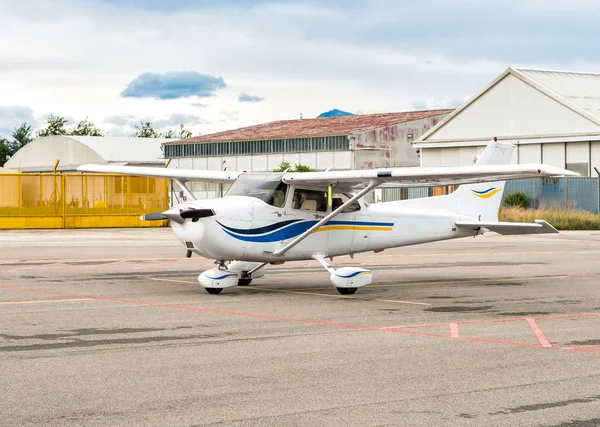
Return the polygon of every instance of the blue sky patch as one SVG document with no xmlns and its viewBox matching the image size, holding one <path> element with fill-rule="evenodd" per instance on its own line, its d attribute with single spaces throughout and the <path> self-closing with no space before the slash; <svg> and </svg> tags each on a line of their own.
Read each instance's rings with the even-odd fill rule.
<svg viewBox="0 0 600 427">
<path fill-rule="evenodd" d="M 122 97 L 145 98 L 152 98 L 165 100 L 182 98 L 194 96 L 201 97 L 209 97 L 214 95 L 217 90 L 227 87 L 226 83 L 222 77 L 213 76 L 196 72 L 191 71 L 187 72 L 167 72 L 162 74 L 154 73 L 144 73 L 133 80 L 121 94 Z"/>
<path fill-rule="evenodd" d="M 250 95 L 246 93 L 243 93 L 239 95 L 238 100 L 241 102 L 259 102 L 264 100 L 264 98 L 258 96 L 252 95 Z"/>
</svg>

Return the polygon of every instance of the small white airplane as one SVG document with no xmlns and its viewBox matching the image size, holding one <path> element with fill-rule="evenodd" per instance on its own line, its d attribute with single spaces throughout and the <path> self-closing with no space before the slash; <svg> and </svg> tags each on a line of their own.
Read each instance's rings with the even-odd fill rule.
<svg viewBox="0 0 600 427">
<path fill-rule="evenodd" d="M 545 221 L 537 220 L 533 223 L 498 222 L 498 212 L 505 180 L 538 177 L 579 175 L 566 169 L 538 164 L 509 165 L 514 146 L 500 143 L 493 139 L 479 157 L 474 166 L 460 167 L 396 168 L 368 170 L 291 173 L 208 171 L 108 165 L 83 165 L 77 169 L 82 172 L 105 173 L 168 178 L 177 182 L 189 200 L 164 212 L 144 215 L 141 219 L 152 220 L 169 219 L 173 231 L 188 250 L 187 257 L 193 253 L 215 260 L 216 268 L 202 272 L 197 279 L 209 294 L 219 294 L 224 288 L 248 285 L 254 279 L 264 276 L 266 265 L 301 260 L 316 259 L 330 274 L 330 280 L 341 294 L 353 294 L 358 288 L 372 283 L 372 275 L 369 270 L 358 267 L 344 267 L 333 269 L 325 259 L 368 251 L 380 252 L 389 248 L 477 235 L 489 231 L 505 234 L 557 233 L 556 229 Z M 463 184 L 450 195 L 372 204 L 366 203 L 361 197 L 378 186 L 413 187 L 448 185 Z M 191 180 L 233 184 L 226 195 L 218 199 L 197 200 L 185 184 Z"/>
</svg>

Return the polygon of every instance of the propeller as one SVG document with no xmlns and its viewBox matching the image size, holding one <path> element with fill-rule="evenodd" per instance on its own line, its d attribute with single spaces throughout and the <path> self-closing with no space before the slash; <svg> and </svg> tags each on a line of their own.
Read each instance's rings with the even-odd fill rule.
<svg viewBox="0 0 600 427">
<path fill-rule="evenodd" d="M 195 222 L 202 218 L 210 217 L 215 215 L 215 212 L 211 209 L 186 209 L 173 208 L 163 212 L 157 212 L 145 214 L 139 217 L 142 220 L 149 220 L 149 221 L 169 219 L 183 225 L 186 219 L 192 219 L 192 222 Z"/>
</svg>

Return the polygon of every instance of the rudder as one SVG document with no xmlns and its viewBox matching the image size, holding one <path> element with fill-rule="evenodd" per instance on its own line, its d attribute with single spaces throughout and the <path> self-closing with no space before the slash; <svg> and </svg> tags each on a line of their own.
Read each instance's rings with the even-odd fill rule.
<svg viewBox="0 0 600 427">
<path fill-rule="evenodd" d="M 483 221 L 498 221 L 498 212 L 502 198 L 505 182 L 504 181 L 462 185 L 452 194 L 457 200 L 456 206 L 459 214 L 465 214 Z M 487 146 L 478 158 L 475 165 L 479 166 L 486 165 L 507 165 L 511 163 L 512 156 L 515 146 L 510 144 L 503 144 L 494 139 Z"/>
</svg>

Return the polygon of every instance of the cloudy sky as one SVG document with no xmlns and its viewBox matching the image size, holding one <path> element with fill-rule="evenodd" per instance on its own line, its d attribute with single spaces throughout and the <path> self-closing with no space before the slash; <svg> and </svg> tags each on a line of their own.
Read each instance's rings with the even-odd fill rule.
<svg viewBox="0 0 600 427">
<path fill-rule="evenodd" d="M 334 108 L 361 114 L 459 106 L 509 66 L 600 72 L 600 2 L 593 0 L 369 0 L 273 1 L 227 0 L 4 0 L 0 1 L 0 136 L 7 136 L 13 128 L 25 120 L 38 129 L 50 113 L 68 117 L 71 124 L 87 116 L 111 136 L 129 136 L 133 131 L 133 124 L 149 119 L 161 130 L 175 128 L 182 122 L 195 133 L 204 134 L 273 120 L 312 117 Z"/>
</svg>

